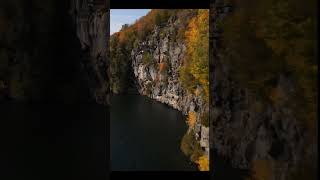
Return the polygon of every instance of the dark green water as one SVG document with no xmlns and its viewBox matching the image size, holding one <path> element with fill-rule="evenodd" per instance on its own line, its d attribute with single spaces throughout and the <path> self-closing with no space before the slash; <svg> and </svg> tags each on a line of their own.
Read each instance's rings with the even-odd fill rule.
<svg viewBox="0 0 320 180">
<path fill-rule="evenodd" d="M 195 171 L 196 169 L 195 165 L 190 163 L 190 162 L 180 149 L 180 143 L 183 136 L 187 130 L 187 126 L 181 113 L 164 104 L 155 101 L 146 97 L 138 95 L 120 95 L 112 97 L 110 113 L 111 119 L 110 126 L 111 130 L 110 139 L 111 152 L 110 150 L 111 168 L 114 171 L 143 171 L 147 170 L 160 171 Z"/>
</svg>

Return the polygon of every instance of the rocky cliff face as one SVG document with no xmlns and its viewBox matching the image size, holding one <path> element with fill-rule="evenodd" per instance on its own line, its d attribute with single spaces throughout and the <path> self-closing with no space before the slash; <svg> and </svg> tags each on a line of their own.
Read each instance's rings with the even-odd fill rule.
<svg viewBox="0 0 320 180">
<path fill-rule="evenodd" d="M 34 1 L 28 2 L 21 0 L 4 0 L 0 2 L 0 65 L 0 100 L 8 101 L 12 100 L 38 102 L 84 102 L 89 100 L 88 84 L 83 79 L 83 71 L 80 66 L 80 58 L 81 49 L 79 40 L 76 36 L 76 28 L 72 27 L 72 19 L 68 12 L 70 9 L 70 1 L 57 1 L 53 0 L 43 1 Z M 96 51 L 104 52 L 100 49 Z M 95 20 L 88 20 L 91 22 Z M 91 54 L 97 54 L 96 52 Z"/>
<path fill-rule="evenodd" d="M 170 18 L 168 22 L 165 26 L 160 28 L 156 26 L 151 34 L 144 40 L 139 42 L 138 46 L 132 50 L 131 56 L 132 62 L 132 67 L 136 81 L 137 88 L 140 94 L 145 95 L 160 102 L 164 103 L 182 112 L 186 115 L 190 112 L 196 112 L 196 123 L 194 127 L 194 134 L 196 138 L 200 143 L 201 146 L 209 157 L 209 128 L 201 124 L 201 116 L 208 112 L 208 104 L 202 100 L 202 98 L 188 92 L 183 87 L 179 80 L 179 69 L 182 65 L 182 62 L 186 52 L 186 46 L 182 40 L 176 40 L 175 33 L 176 29 L 181 28 L 182 26 L 180 21 L 173 18 Z"/>
<path fill-rule="evenodd" d="M 106 1 L 102 0 L 71 0 L 71 7 L 70 12 L 74 20 L 76 33 L 79 40 L 81 44 L 82 54 L 82 58 L 81 60 L 82 66 L 87 74 L 87 80 L 91 89 L 92 96 L 98 103 L 103 104 L 109 104 L 108 96 L 109 92 L 109 80 L 107 72 L 108 66 L 108 62 L 107 57 L 108 49 L 109 19 L 109 11 L 106 6 L 107 6 Z"/>
<path fill-rule="evenodd" d="M 222 50 L 220 45 L 221 35 L 221 29 L 219 29 L 216 22 L 221 20 L 231 12 L 232 6 L 226 6 L 223 1 L 218 1 L 211 6 L 211 44 L 212 49 L 210 58 L 215 60 L 210 62 L 210 96 L 211 100 L 210 109 L 210 143 L 210 147 L 220 155 L 229 160 L 235 168 L 246 169 L 251 169 L 261 162 L 266 162 L 263 168 L 267 169 L 270 179 L 292 179 L 291 172 L 297 171 L 307 161 L 314 162 L 309 164 L 303 173 L 308 174 L 312 169 L 316 167 L 316 162 L 311 160 L 316 158 L 316 141 L 310 142 L 311 135 L 301 126 L 295 117 L 295 113 L 284 104 L 279 104 L 275 106 L 270 104 L 265 104 L 256 98 L 256 96 L 245 88 L 241 88 L 236 81 L 233 80 L 228 67 L 219 56 L 219 51 Z M 289 98 L 285 95 L 293 90 L 293 78 L 282 75 L 277 78 L 277 87 L 281 91 L 284 99 Z"/>
</svg>

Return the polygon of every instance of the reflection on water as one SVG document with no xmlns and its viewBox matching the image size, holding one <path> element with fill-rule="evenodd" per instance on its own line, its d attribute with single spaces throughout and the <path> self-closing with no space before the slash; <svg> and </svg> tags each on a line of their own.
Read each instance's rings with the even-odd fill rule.
<svg viewBox="0 0 320 180">
<path fill-rule="evenodd" d="M 111 169 L 117 171 L 134 170 L 132 171 L 147 170 L 170 170 L 192 171 L 197 169 L 180 150 L 180 143 L 183 136 L 187 130 L 187 126 L 184 121 L 182 114 L 178 111 L 174 110 L 166 105 L 162 104 L 143 96 L 137 95 L 120 95 L 112 97 L 112 103 L 110 111 L 110 142 L 111 150 L 110 154 L 111 164 Z"/>
</svg>

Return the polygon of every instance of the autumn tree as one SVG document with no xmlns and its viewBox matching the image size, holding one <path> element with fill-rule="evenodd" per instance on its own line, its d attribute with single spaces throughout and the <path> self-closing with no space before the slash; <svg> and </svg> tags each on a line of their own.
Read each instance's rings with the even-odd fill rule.
<svg viewBox="0 0 320 180">
<path fill-rule="evenodd" d="M 306 144 L 314 144 L 316 140 L 317 102 L 318 95 L 317 88 L 318 61 L 316 55 L 316 17 L 317 9 L 315 8 L 317 3 L 315 0 L 306 1 L 292 0 L 258 0 L 254 1 L 246 0 L 229 0 L 228 4 L 235 6 L 234 11 L 229 14 L 218 24 L 222 30 L 222 48 L 218 55 L 223 63 L 229 67 L 230 77 L 242 87 L 247 89 L 258 98 L 262 107 L 264 104 L 276 106 L 280 105 L 289 111 L 294 112 L 292 120 L 297 119 L 299 124 L 306 133 Z M 312 168 L 312 159 L 306 156 L 296 169 L 294 175 L 288 179 L 314 179 L 314 177 L 304 178 L 314 175 L 316 170 Z M 260 160 L 252 163 L 256 179 L 266 179 L 271 178 L 270 160 Z M 281 86 L 280 77 L 283 77 L 289 81 L 291 85 L 290 91 L 284 91 L 278 86 Z"/>
<path fill-rule="evenodd" d="M 189 157 L 192 162 L 197 163 L 197 162 L 199 159 L 204 153 L 198 141 L 195 139 L 194 132 L 192 129 L 191 131 L 186 133 L 182 139 L 181 144 L 181 149 L 184 154 Z"/>
<path fill-rule="evenodd" d="M 187 117 L 187 122 L 189 126 L 189 127 L 193 128 L 196 122 L 197 116 L 196 112 L 192 111 L 189 111 L 188 118 Z"/>
<path fill-rule="evenodd" d="M 203 95 L 204 99 L 208 101 L 209 91 L 209 10 L 198 10 L 198 14 L 190 20 L 187 31 L 185 33 L 185 39 L 187 47 L 187 52 L 183 67 L 180 70 L 180 79 L 185 87 L 191 92 L 194 92 L 195 88 L 199 85 L 203 90 L 204 94 Z M 189 83 L 192 82 L 192 84 Z"/>
<path fill-rule="evenodd" d="M 200 156 L 199 158 L 196 162 L 198 165 L 199 170 L 202 171 L 209 171 L 209 158 L 205 155 Z"/>
<path fill-rule="evenodd" d="M 313 129 L 316 117 L 317 95 L 317 59 L 315 56 L 315 30 L 316 25 L 315 21 L 316 13 L 314 6 L 317 3 L 313 0 L 304 3 L 298 0 L 259 0 L 254 2 L 247 0 L 233 1 L 232 4 L 238 8 L 227 17 L 222 24 L 223 34 L 222 32 L 224 50 L 220 55 L 223 62 L 229 65 L 232 76 L 240 85 L 249 89 L 265 101 L 275 102 L 275 97 L 281 95 L 275 93 L 277 89 L 278 80 L 281 75 L 293 79 L 295 90 L 287 94 L 289 96 L 287 104 L 296 112 L 296 118 L 304 122 L 309 129 Z M 277 97 L 278 100 L 283 97 Z"/>
</svg>

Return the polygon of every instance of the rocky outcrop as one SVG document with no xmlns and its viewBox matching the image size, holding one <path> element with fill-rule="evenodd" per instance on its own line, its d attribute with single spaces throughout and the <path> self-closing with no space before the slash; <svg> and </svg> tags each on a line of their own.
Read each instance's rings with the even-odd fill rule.
<svg viewBox="0 0 320 180">
<path fill-rule="evenodd" d="M 82 66 L 87 74 L 87 80 L 91 89 L 92 96 L 98 103 L 103 104 L 109 104 L 108 96 L 109 92 L 109 80 L 107 72 L 109 66 L 107 58 L 108 49 L 109 19 L 109 10 L 107 10 L 107 5 L 105 0 L 71 0 L 71 7 L 70 12 L 74 20 L 76 33 L 79 40 L 81 44 L 82 52 L 82 58 L 81 60 Z"/>
<path fill-rule="evenodd" d="M 284 104 L 271 105 L 258 100 L 255 95 L 245 88 L 241 88 L 232 78 L 227 65 L 220 60 L 219 53 L 222 47 L 220 46 L 221 30 L 217 26 L 216 22 L 223 19 L 233 8 L 225 5 L 222 1 L 217 1 L 211 5 L 211 37 L 210 45 L 212 49 L 210 58 L 215 60 L 210 62 L 211 69 L 210 74 L 210 94 L 211 102 L 210 107 L 211 111 L 210 116 L 210 148 L 231 162 L 233 167 L 241 169 L 251 169 L 257 161 L 262 159 L 269 161 L 271 172 L 270 178 L 279 180 L 290 179 L 290 172 L 297 170 L 296 168 L 307 159 L 316 159 L 316 144 L 309 145 L 308 134 L 299 124 L 295 116 L 295 112 L 291 110 Z M 286 96 L 292 89 L 292 78 L 282 75 L 278 77 L 277 88 L 281 93 L 285 102 Z"/>
<path fill-rule="evenodd" d="M 176 40 L 175 33 L 182 25 L 171 17 L 164 27 L 160 27 L 156 26 L 151 34 L 144 41 L 140 41 L 138 46 L 132 50 L 131 56 L 132 60 L 132 67 L 136 81 L 137 88 L 139 93 L 166 104 L 182 112 L 186 115 L 190 112 L 196 112 L 196 123 L 193 130 L 196 138 L 200 143 L 201 146 L 205 151 L 209 157 L 209 128 L 201 124 L 201 116 L 208 112 L 208 104 L 199 96 L 189 93 L 182 85 L 179 80 L 179 69 L 182 65 L 183 59 L 186 52 L 186 46 L 182 40 Z"/>
</svg>

